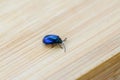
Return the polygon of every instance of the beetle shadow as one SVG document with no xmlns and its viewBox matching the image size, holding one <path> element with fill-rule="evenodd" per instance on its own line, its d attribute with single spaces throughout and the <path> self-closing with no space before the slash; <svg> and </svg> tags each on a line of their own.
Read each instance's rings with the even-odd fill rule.
<svg viewBox="0 0 120 80">
<path fill-rule="evenodd" d="M 45 47 L 52 49 L 54 48 L 55 49 L 60 49 L 58 48 L 63 49 L 59 44 L 50 44 L 48 45 L 44 44 L 44 48 Z"/>
</svg>

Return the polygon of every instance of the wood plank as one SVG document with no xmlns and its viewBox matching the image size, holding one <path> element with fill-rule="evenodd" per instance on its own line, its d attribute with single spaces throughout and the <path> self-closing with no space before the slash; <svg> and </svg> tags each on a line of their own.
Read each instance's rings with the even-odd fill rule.
<svg viewBox="0 0 120 80">
<path fill-rule="evenodd" d="M 120 53 L 118 53 L 118 54 L 114 56 L 110 59 L 101 64 L 102 65 L 97 66 L 97 67 L 86 74 L 78 79 L 79 80 L 119 80 L 120 78 Z"/>
</svg>

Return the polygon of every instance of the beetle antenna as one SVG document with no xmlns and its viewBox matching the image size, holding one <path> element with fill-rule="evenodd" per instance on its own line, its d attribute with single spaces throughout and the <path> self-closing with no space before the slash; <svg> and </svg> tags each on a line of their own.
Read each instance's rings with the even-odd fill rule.
<svg viewBox="0 0 120 80">
<path fill-rule="evenodd" d="M 64 42 L 68 39 L 66 38 L 62 41 Z"/>
<path fill-rule="evenodd" d="M 64 52 L 66 52 L 66 48 L 64 42 L 62 42 L 62 45 L 64 49 Z"/>
<path fill-rule="evenodd" d="M 66 52 L 66 48 L 64 42 L 68 39 L 66 38 L 65 38 L 62 43 L 63 49 L 64 47 L 64 52 Z"/>
</svg>

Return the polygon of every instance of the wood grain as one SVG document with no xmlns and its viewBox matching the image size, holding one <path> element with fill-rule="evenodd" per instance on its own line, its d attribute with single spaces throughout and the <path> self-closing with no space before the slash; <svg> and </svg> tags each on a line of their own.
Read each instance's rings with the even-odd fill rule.
<svg viewBox="0 0 120 80">
<path fill-rule="evenodd" d="M 120 0 L 53 0 L 55 1 L 47 0 L 0 0 L 0 80 L 73 80 L 77 79 L 90 71 L 114 56 L 119 54 L 120 50 Z M 67 49 L 66 53 L 61 49 L 57 46 L 53 48 L 46 46 L 42 43 L 42 38 L 48 34 L 58 34 L 63 40 L 66 36 L 68 38 L 65 44 Z"/>
</svg>

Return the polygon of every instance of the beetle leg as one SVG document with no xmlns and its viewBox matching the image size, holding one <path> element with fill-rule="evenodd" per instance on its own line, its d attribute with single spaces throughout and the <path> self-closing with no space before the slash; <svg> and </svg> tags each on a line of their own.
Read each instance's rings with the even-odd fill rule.
<svg viewBox="0 0 120 80">
<path fill-rule="evenodd" d="M 63 48 L 61 44 L 57 44 L 62 50 Z"/>
<path fill-rule="evenodd" d="M 66 52 L 66 48 L 64 42 L 62 42 L 62 45 L 64 49 L 64 52 Z"/>
</svg>

